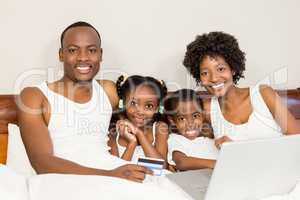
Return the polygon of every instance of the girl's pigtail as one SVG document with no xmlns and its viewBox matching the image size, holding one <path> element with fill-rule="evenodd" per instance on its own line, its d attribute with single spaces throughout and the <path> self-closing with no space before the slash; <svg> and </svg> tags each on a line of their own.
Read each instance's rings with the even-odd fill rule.
<svg viewBox="0 0 300 200">
<path fill-rule="evenodd" d="M 120 101 L 119 99 L 119 104 L 118 106 L 120 110 L 123 110 L 124 107 L 122 87 L 123 84 L 125 79 L 123 75 L 119 76 L 116 82 L 117 93 L 119 97 Z"/>
<path fill-rule="evenodd" d="M 160 80 L 160 82 L 162 90 L 162 99 L 166 96 L 168 91 L 165 83 L 163 80 Z"/>
<path fill-rule="evenodd" d="M 162 114 L 164 113 L 164 106 L 163 101 L 164 103 L 164 98 L 166 97 L 167 93 L 167 88 L 165 82 L 162 80 L 160 80 L 161 90 L 161 98 L 159 106 L 159 113 Z"/>
</svg>

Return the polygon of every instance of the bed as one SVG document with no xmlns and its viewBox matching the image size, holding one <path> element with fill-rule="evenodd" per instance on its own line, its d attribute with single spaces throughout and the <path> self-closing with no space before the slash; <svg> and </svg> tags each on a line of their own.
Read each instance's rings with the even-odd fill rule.
<svg viewBox="0 0 300 200">
<path fill-rule="evenodd" d="M 0 163 L 6 164 L 7 147 L 8 131 L 8 123 L 11 123 L 18 124 L 17 120 L 16 105 L 15 101 L 16 95 L 0 95 Z M 300 123 L 300 88 L 296 89 L 282 90 L 277 90 L 278 93 L 287 104 L 288 108 Z M 199 92 L 199 95 L 208 97 L 209 95 L 205 92 Z"/>
</svg>

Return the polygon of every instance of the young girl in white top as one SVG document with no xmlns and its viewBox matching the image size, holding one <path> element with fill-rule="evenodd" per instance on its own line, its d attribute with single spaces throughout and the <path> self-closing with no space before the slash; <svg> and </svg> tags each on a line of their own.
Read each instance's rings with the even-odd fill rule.
<svg viewBox="0 0 300 200">
<path fill-rule="evenodd" d="M 134 75 L 129 77 L 125 80 L 124 76 L 119 77 L 116 84 L 119 97 L 121 99 L 120 106 L 123 112 L 114 115 L 115 120 L 112 121 L 112 128 L 110 131 L 108 144 L 111 148 L 110 152 L 114 155 L 120 157 L 125 160 L 130 161 L 137 162 L 138 158 L 143 156 L 162 159 L 166 160 L 167 150 L 168 129 L 166 124 L 158 121 L 159 115 L 160 102 L 164 97 L 167 91 L 165 84 L 151 77 Z M 113 121 L 117 122 L 113 125 Z"/>
<path fill-rule="evenodd" d="M 204 133 L 204 119 L 201 99 L 194 90 L 186 89 L 182 89 L 173 93 L 166 98 L 164 105 L 166 115 L 171 125 L 175 126 L 175 133 L 170 134 L 168 141 L 168 161 L 170 165 L 175 165 L 176 170 L 192 170 L 204 168 L 213 168 L 217 157 L 218 151 L 214 144 L 214 141 Z"/>
<path fill-rule="evenodd" d="M 248 88 L 241 88 L 237 87 L 238 80 L 244 77 L 243 74 L 245 70 L 245 53 L 239 48 L 239 44 L 235 37 L 229 34 L 221 32 L 212 32 L 197 36 L 195 40 L 188 45 L 183 64 L 193 76 L 212 96 L 211 100 L 204 101 L 204 107 L 207 113 L 209 113 L 207 120 L 211 122 L 216 140 L 216 144 L 219 148 L 223 142 L 274 137 L 285 135 L 300 133 L 300 125 L 282 102 L 280 98 L 277 94 L 271 87 L 264 85 L 258 85 Z"/>
</svg>

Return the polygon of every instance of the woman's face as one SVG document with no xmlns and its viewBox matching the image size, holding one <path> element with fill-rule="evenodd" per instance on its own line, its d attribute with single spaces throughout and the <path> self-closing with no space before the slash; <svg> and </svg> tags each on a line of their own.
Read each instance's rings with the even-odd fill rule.
<svg viewBox="0 0 300 200">
<path fill-rule="evenodd" d="M 206 56 L 200 64 L 199 66 L 200 70 L 200 79 L 202 86 L 204 86 L 208 92 L 216 96 L 221 97 L 219 96 L 224 96 L 230 88 L 234 85 L 233 78 L 234 72 L 233 72 L 228 64 L 221 56 L 211 57 L 210 56 Z"/>
<path fill-rule="evenodd" d="M 154 115 L 158 110 L 159 101 L 158 103 L 158 97 L 154 90 L 150 87 L 146 85 L 139 85 L 135 90 L 130 92 L 126 95 L 125 102 L 125 108 L 126 114 L 129 120 L 135 125 L 140 128 L 144 127 L 146 125 L 151 121 L 152 121 Z"/>
<path fill-rule="evenodd" d="M 202 128 L 203 122 L 203 116 L 201 112 L 201 108 L 199 104 L 195 101 L 182 101 L 178 103 L 175 115 L 172 120 L 177 129 L 180 134 L 187 138 L 192 140 L 199 136 L 200 133 Z"/>
</svg>

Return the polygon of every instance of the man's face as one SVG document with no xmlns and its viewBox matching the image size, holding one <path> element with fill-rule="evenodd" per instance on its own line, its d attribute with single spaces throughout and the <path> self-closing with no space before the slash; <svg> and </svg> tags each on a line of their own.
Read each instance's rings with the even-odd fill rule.
<svg viewBox="0 0 300 200">
<path fill-rule="evenodd" d="M 64 63 L 64 78 L 68 78 L 75 82 L 80 82 L 91 81 L 96 74 L 99 70 L 100 66 L 100 62 L 102 61 L 102 50 L 100 45 L 100 40 L 95 30 L 89 27 L 75 27 L 69 29 L 65 34 L 63 41 L 62 47 L 59 53 L 60 61 Z"/>
</svg>

